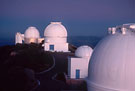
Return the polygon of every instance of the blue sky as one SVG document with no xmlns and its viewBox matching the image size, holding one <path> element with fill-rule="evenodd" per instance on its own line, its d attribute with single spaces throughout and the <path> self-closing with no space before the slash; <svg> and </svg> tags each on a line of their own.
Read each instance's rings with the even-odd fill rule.
<svg viewBox="0 0 135 91">
<path fill-rule="evenodd" d="M 0 41 L 1 41 L 6 38 L 14 38 L 15 33 L 18 32 L 24 33 L 28 26 L 34 26 L 38 28 L 42 37 L 43 37 L 43 33 L 46 26 L 52 21 L 61 21 L 66 28 L 67 28 L 68 34 L 68 35 L 73 36 L 104 36 L 107 32 L 107 28 L 125 23 L 130 23 L 135 22 L 135 0 L 0 0 Z"/>
</svg>

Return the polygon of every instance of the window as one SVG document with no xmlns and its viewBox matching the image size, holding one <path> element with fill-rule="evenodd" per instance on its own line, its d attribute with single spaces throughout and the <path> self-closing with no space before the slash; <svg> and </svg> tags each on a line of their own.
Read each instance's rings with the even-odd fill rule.
<svg viewBox="0 0 135 91">
<path fill-rule="evenodd" d="M 54 50 L 54 45 L 50 45 L 49 49 L 52 50 Z"/>
<path fill-rule="evenodd" d="M 80 77 L 80 70 L 78 69 L 76 69 L 76 79 L 79 79 Z"/>
</svg>

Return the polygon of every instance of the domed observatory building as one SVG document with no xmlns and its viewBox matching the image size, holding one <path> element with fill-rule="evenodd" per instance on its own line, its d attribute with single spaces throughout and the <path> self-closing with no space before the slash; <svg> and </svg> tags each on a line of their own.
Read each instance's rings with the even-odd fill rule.
<svg viewBox="0 0 135 91">
<path fill-rule="evenodd" d="M 67 31 L 65 27 L 60 23 L 62 22 L 51 22 L 46 28 L 44 32 L 45 39 L 44 46 L 44 50 L 47 51 L 51 51 L 64 52 L 68 52 L 68 48 L 67 37 Z"/>
<path fill-rule="evenodd" d="M 93 51 L 93 49 L 91 47 L 87 46 L 80 46 L 80 48 L 79 46 L 75 52 L 75 57 L 68 57 L 68 76 L 72 79 L 86 78 L 88 75 L 88 68 L 89 60 Z"/>
<path fill-rule="evenodd" d="M 113 28 L 109 28 L 109 32 L 110 34 L 98 43 L 94 50 L 90 60 L 89 67 L 87 83 L 88 91 L 135 91 L 135 25 L 131 24 L 123 24 L 125 25 L 115 27 Z"/>
<path fill-rule="evenodd" d="M 24 32 L 26 33 L 22 34 L 18 32 L 17 31 L 15 38 L 16 36 L 15 40 L 16 38 L 15 43 L 17 44 L 18 43 L 22 44 L 23 42 L 27 44 L 34 43 L 41 43 L 41 41 L 45 39 L 41 38 L 40 39 L 40 34 L 37 28 L 35 27 L 30 27 Z"/>
<path fill-rule="evenodd" d="M 30 27 L 25 31 L 24 36 L 24 43 L 28 44 L 31 43 L 38 43 L 38 40 L 40 37 L 39 31 L 34 27 Z"/>
</svg>

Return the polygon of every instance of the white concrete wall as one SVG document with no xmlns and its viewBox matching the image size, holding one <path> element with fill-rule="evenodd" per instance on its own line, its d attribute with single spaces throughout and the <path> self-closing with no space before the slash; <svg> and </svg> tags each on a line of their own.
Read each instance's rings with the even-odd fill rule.
<svg viewBox="0 0 135 91">
<path fill-rule="evenodd" d="M 48 48 L 51 46 L 49 45 L 54 45 L 54 51 L 61 52 L 68 52 L 68 43 L 44 43 L 44 50 L 47 51 L 53 51 L 49 49 L 51 48 Z"/>
<path fill-rule="evenodd" d="M 38 38 L 24 38 L 24 43 L 28 44 L 33 43 L 38 43 Z"/>
<path fill-rule="evenodd" d="M 45 37 L 45 43 L 67 43 L 67 37 Z"/>
<path fill-rule="evenodd" d="M 16 33 L 15 38 L 15 44 L 20 43 L 21 45 L 23 40 L 21 34 L 22 33 Z"/>
<path fill-rule="evenodd" d="M 45 38 L 38 38 L 38 43 L 41 43 L 44 39 Z"/>
<path fill-rule="evenodd" d="M 80 71 L 80 78 L 86 78 L 88 75 L 88 69 L 89 59 L 87 58 L 77 58 L 73 57 L 75 58 L 71 57 L 68 57 L 68 76 L 71 78 L 75 79 L 76 77 L 76 69 L 79 69 Z"/>
</svg>

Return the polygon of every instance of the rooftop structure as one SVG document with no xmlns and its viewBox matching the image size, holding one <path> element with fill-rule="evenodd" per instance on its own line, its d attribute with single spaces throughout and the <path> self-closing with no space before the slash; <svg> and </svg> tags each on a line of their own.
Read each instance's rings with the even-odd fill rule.
<svg viewBox="0 0 135 91">
<path fill-rule="evenodd" d="M 59 37 L 64 38 L 62 37 L 67 37 L 67 31 L 65 27 L 63 26 L 61 22 L 52 22 L 45 28 L 44 35 L 46 37 Z"/>
<path fill-rule="evenodd" d="M 25 32 L 24 35 L 25 38 L 40 38 L 40 36 L 39 32 L 36 27 L 31 27 L 33 26 L 29 27 L 28 28 Z"/>
<path fill-rule="evenodd" d="M 90 58 L 91 55 L 93 50 L 92 48 L 86 45 L 78 47 L 76 51 L 75 52 L 75 56 L 77 57 L 86 58 Z"/>
<path fill-rule="evenodd" d="M 67 37 L 67 31 L 65 27 L 60 23 L 62 22 L 52 22 L 45 28 L 44 35 L 45 39 L 44 46 L 44 50 L 47 51 L 51 51 L 64 52 L 68 52 L 68 48 Z"/>
<path fill-rule="evenodd" d="M 91 57 L 89 65 L 88 77 L 87 81 L 88 91 L 135 91 L 135 70 L 135 32 L 134 25 L 130 24 L 127 25 L 117 26 L 116 27 L 115 34 L 109 34 L 108 36 L 101 40 L 95 48 Z"/>
<path fill-rule="evenodd" d="M 28 27 L 28 30 L 27 28 L 24 34 L 22 34 L 18 32 L 16 33 L 15 40 L 16 45 L 18 43 L 22 44 L 23 42 L 27 44 L 34 43 L 41 43 L 43 39 L 44 38 L 40 38 L 40 34 L 37 28 L 32 26 L 30 27 Z"/>
<path fill-rule="evenodd" d="M 75 52 L 75 57 L 68 57 L 68 75 L 71 79 L 75 79 L 86 78 L 88 75 L 88 68 L 89 60 L 93 51 L 94 50 L 90 47 L 85 45 L 83 46 L 78 47 L 76 51 Z"/>
</svg>

